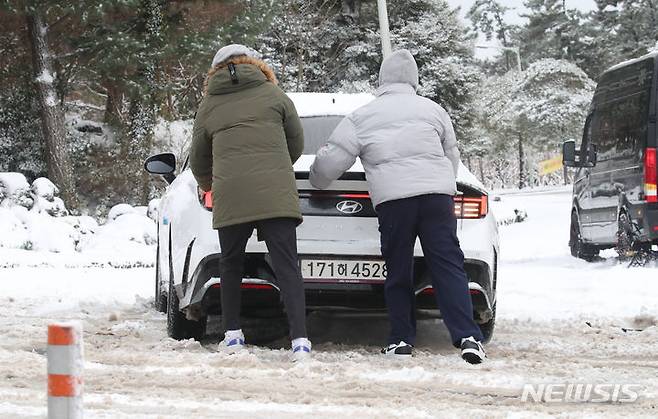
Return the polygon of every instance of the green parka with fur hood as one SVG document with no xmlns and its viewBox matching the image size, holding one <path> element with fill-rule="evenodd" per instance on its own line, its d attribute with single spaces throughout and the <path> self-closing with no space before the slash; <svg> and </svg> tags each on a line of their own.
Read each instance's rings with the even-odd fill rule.
<svg viewBox="0 0 658 419">
<path fill-rule="evenodd" d="M 201 189 L 213 191 L 213 228 L 217 229 L 232 225 L 273 218 L 288 217 L 302 221 L 293 167 L 294 162 L 301 156 L 304 145 L 302 126 L 294 105 L 285 93 L 265 76 L 259 67 L 253 64 L 235 64 L 233 78 L 228 67 L 222 68 L 210 78 L 207 93 L 199 107 L 194 125 L 192 145 L 190 155 L 190 167 Z"/>
</svg>

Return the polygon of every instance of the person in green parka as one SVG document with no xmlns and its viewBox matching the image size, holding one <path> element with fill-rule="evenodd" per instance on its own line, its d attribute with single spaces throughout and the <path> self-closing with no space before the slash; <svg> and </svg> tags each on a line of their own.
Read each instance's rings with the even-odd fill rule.
<svg viewBox="0 0 658 419">
<path fill-rule="evenodd" d="M 311 344 L 307 338 L 305 298 L 296 245 L 296 228 L 302 221 L 293 167 L 294 162 L 301 156 L 304 147 L 303 130 L 294 105 L 288 97 L 278 86 L 273 72 L 261 59 L 257 52 L 245 46 L 234 44 L 220 49 L 215 56 L 206 80 L 205 94 L 196 114 L 190 158 L 190 166 L 201 192 L 212 191 L 213 211 L 213 228 L 218 230 L 221 249 L 220 269 L 222 314 L 226 336 L 220 345 L 221 350 L 233 352 L 244 348 L 244 336 L 240 327 L 240 294 L 246 245 L 255 228 L 267 246 L 289 320 L 292 343 L 293 359 L 298 360 L 310 356 Z"/>
</svg>

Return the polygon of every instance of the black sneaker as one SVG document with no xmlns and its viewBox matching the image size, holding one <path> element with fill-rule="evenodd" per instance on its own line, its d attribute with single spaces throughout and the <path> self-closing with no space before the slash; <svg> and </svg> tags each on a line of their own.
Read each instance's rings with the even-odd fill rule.
<svg viewBox="0 0 658 419">
<path fill-rule="evenodd" d="M 397 344 L 391 344 L 381 350 L 381 353 L 388 356 L 393 356 L 408 357 L 412 356 L 413 352 L 413 346 L 404 342 L 405 341 L 401 341 Z"/>
<path fill-rule="evenodd" d="M 486 357 L 484 349 L 481 343 L 470 336 L 470 337 L 461 339 L 461 357 L 467 362 L 471 364 L 480 364 Z"/>
</svg>

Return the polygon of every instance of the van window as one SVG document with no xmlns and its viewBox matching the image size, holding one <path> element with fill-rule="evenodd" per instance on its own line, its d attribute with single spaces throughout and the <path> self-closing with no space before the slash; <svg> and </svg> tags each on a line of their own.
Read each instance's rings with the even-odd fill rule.
<svg viewBox="0 0 658 419">
<path fill-rule="evenodd" d="M 589 114 L 586 120 L 582 141 L 580 149 L 580 161 L 585 161 L 587 155 L 587 151 L 592 143 L 592 124 L 593 114 Z"/>
<path fill-rule="evenodd" d="M 617 70 L 605 76 L 598 87 L 595 102 L 595 110 L 592 120 L 592 140 L 598 147 L 598 161 L 604 161 L 615 159 L 627 159 L 639 155 L 639 150 L 645 147 L 647 139 L 647 127 L 649 114 L 653 69 L 653 59 L 632 65 Z"/>
<path fill-rule="evenodd" d="M 646 144 L 649 101 L 649 93 L 641 92 L 606 104 L 596 110 L 592 122 L 594 133 L 594 141 L 598 146 L 599 161 L 605 161 L 611 159 L 631 157 Z"/>
</svg>

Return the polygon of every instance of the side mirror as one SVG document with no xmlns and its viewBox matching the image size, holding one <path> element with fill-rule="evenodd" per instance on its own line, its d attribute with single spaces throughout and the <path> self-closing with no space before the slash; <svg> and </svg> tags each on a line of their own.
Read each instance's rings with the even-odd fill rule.
<svg viewBox="0 0 658 419">
<path fill-rule="evenodd" d="M 574 140 L 568 140 L 563 143 L 563 165 L 567 167 L 579 167 L 576 161 L 576 149 Z"/>
<path fill-rule="evenodd" d="M 597 161 L 597 145 L 591 145 L 587 152 L 585 161 L 581 161 L 582 152 L 576 149 L 574 140 L 568 140 L 563 143 L 563 162 L 564 166 L 569 167 L 581 168 L 583 167 L 590 168 L 595 166 Z"/>
<path fill-rule="evenodd" d="M 176 160 L 175 155 L 171 153 L 162 153 L 150 157 L 145 161 L 144 168 L 148 173 L 156 175 L 162 175 L 168 183 L 172 183 L 175 178 Z"/>
</svg>

